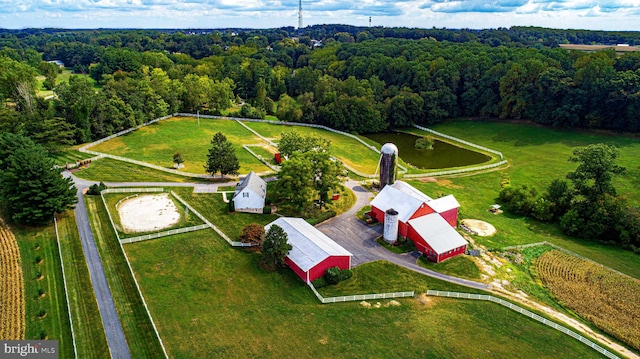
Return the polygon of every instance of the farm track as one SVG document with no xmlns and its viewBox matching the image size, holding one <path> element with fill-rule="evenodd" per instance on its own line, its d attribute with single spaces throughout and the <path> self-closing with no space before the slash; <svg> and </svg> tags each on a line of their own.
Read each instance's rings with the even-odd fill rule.
<svg viewBox="0 0 640 359">
<path fill-rule="evenodd" d="M 22 268 L 22 263 L 16 238 L 0 217 L 0 339 L 5 340 L 19 340 L 24 339 L 25 333 L 25 306 L 24 283 Z"/>
</svg>

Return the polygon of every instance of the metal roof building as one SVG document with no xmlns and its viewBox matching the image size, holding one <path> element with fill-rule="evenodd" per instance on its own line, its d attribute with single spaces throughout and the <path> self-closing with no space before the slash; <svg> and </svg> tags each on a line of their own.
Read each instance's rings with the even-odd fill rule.
<svg viewBox="0 0 640 359">
<path fill-rule="evenodd" d="M 323 276 L 328 268 L 337 266 L 341 269 L 350 269 L 352 254 L 341 246 L 301 218 L 281 217 L 265 226 L 266 231 L 273 225 L 278 225 L 287 233 L 288 241 L 292 248 L 287 255 L 285 261 L 298 276 L 306 282 L 310 282 L 319 277 Z"/>
</svg>

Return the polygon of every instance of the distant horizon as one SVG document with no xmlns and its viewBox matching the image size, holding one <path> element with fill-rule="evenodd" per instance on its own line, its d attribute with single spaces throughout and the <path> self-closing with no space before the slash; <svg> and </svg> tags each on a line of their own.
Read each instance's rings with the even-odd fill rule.
<svg viewBox="0 0 640 359">
<path fill-rule="evenodd" d="M 370 17 L 372 26 L 417 28 L 482 29 L 509 28 L 515 26 L 526 26 L 547 28 L 604 31 L 640 31 L 640 2 L 632 0 L 493 0 L 489 2 L 482 0 L 373 0 L 348 1 L 326 0 L 302 0 L 302 28 L 315 25 L 340 24 L 362 27 L 368 27 Z M 298 28 L 298 0 L 93 0 L 89 1 L 71 0 L 22 0 L 17 4 L 12 0 L 0 0 L 0 26 L 8 30 L 47 29 L 214 29 L 229 28 L 262 29 L 289 27 Z"/>
<path fill-rule="evenodd" d="M 287 25 L 282 26 L 264 27 L 240 27 L 236 26 L 218 27 L 127 27 L 37 27 L 9 28 L 0 26 L 0 30 L 16 31 L 37 30 L 57 30 L 68 31 L 111 30 L 117 31 L 136 30 L 177 31 L 199 31 L 222 30 L 265 30 L 291 28 L 297 30 L 297 26 Z M 539 28 L 564 31 L 576 31 L 629 32 L 640 32 L 640 30 L 608 30 L 580 28 L 568 28 L 552 27 L 532 25 L 517 25 L 479 28 L 461 27 L 439 27 L 391 26 L 376 25 L 369 28 L 406 29 L 427 29 L 464 30 L 478 31 L 489 30 L 496 30 L 502 28 L 510 29 L 514 27 L 525 28 Z M 318 26 L 347 26 L 365 29 L 370 27 L 340 23 L 323 23 L 304 26 L 302 29 Z"/>
</svg>

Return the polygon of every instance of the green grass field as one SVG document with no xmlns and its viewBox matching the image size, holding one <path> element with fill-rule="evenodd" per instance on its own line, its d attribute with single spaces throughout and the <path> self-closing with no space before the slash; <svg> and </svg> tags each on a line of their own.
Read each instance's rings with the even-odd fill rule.
<svg viewBox="0 0 640 359">
<path fill-rule="evenodd" d="M 246 122 L 245 124 L 265 137 L 271 139 L 276 143 L 279 139 L 281 133 L 285 132 L 294 131 L 304 135 L 314 135 L 318 137 L 325 138 L 331 141 L 331 153 L 347 165 L 362 173 L 371 174 L 375 173 L 379 158 L 379 154 L 367 148 L 366 146 L 352 138 L 324 130 L 310 127 L 282 125 L 256 122 Z"/>
<path fill-rule="evenodd" d="M 512 357 L 518 353 L 527 353 L 527 357 L 597 357 L 596 353 L 584 345 L 563 334 L 492 303 L 429 298 L 426 305 L 414 299 L 399 300 L 400 306 L 388 306 L 385 300 L 381 308 L 365 308 L 357 302 L 328 305 L 321 305 L 308 288 L 289 270 L 273 273 L 262 272 L 257 266 L 258 254 L 232 249 L 212 231 L 195 236 L 188 234 L 125 245 L 126 250 L 152 313 L 163 313 L 156 316 L 157 325 L 171 357 L 184 358 L 217 357 L 285 357 L 308 358 L 411 357 Z M 357 268 L 353 278 L 345 283 L 341 291 L 362 290 L 369 292 L 374 287 L 382 290 L 441 289 L 460 289 L 452 284 L 437 281 L 385 263 L 373 263 Z"/>
<path fill-rule="evenodd" d="M 14 234 L 19 245 L 24 277 L 26 310 L 26 339 L 38 340 L 46 338 L 59 341 L 59 352 L 61 358 L 73 358 L 73 345 L 71 339 L 71 332 L 64 290 L 60 260 L 53 222 L 50 226 L 33 228 L 27 227 L 12 226 L 11 229 Z M 40 264 L 35 263 L 37 256 L 41 258 Z M 43 290 L 43 297 L 39 296 L 39 289 Z M 38 274 L 43 276 L 38 280 Z"/>
<path fill-rule="evenodd" d="M 245 226 L 251 223 L 257 223 L 263 225 L 267 224 L 278 218 L 275 214 L 256 214 L 236 212 L 232 214 L 228 214 L 228 205 L 222 201 L 222 194 L 197 193 L 193 193 L 193 188 L 175 188 L 174 192 L 189 204 L 213 224 L 222 229 L 225 234 L 234 240 L 238 238 Z"/>
<path fill-rule="evenodd" d="M 423 256 L 418 259 L 418 264 L 423 267 L 431 270 L 450 275 L 477 281 L 481 281 L 481 271 L 472 259 L 468 256 L 457 256 L 439 263 L 434 263 L 429 261 Z"/>
<path fill-rule="evenodd" d="M 85 200 L 92 229 L 102 262 L 106 276 L 131 354 L 132 358 L 156 358 L 163 357 L 163 352 L 138 292 L 134 281 L 129 271 L 125 258 L 109 222 L 106 210 L 99 196 L 86 196 Z"/>
<path fill-rule="evenodd" d="M 91 150 L 120 156 L 150 163 L 168 168 L 173 168 L 173 155 L 179 151 L 185 161 L 183 171 L 199 174 L 205 174 L 204 166 L 206 161 L 211 139 L 215 133 L 222 132 L 234 146 L 236 154 L 241 164 L 240 173 L 245 174 L 251 171 L 259 172 L 267 172 L 271 170 L 241 147 L 245 144 L 263 143 L 263 141 L 235 121 L 206 119 L 201 118 L 199 122 L 194 118 L 179 117 L 161 121 L 95 146 Z"/>
<path fill-rule="evenodd" d="M 102 321 L 94 293 L 78 232 L 74 214 L 71 210 L 58 217 L 58 226 L 60 241 L 60 247 L 64 263 L 66 279 L 68 288 L 69 305 L 71 313 L 78 358 L 110 358 Z"/>
<path fill-rule="evenodd" d="M 172 182 L 209 183 L 214 181 L 206 179 L 174 175 L 174 174 L 153 169 L 137 165 L 108 158 L 103 158 L 88 164 L 90 166 L 74 171 L 74 175 L 80 178 L 96 181 L 111 182 Z"/>
<path fill-rule="evenodd" d="M 76 150 L 68 150 L 64 151 L 55 153 L 51 153 L 50 156 L 54 161 L 55 164 L 59 166 L 63 166 L 66 164 L 75 164 L 76 160 L 80 160 L 87 159 L 93 157 L 93 155 L 88 154 L 80 152 Z"/>
<path fill-rule="evenodd" d="M 464 138 L 475 143 L 502 151 L 509 160 L 510 165 L 507 169 L 468 176 L 441 178 L 437 182 L 407 181 L 431 197 L 452 193 L 460 203 L 460 219 L 471 218 L 487 221 L 496 227 L 497 233 L 490 237 L 476 237 L 477 242 L 490 248 L 501 248 L 505 246 L 548 241 L 627 274 L 640 279 L 640 257 L 631 252 L 600 244 L 571 238 L 564 236 L 556 226 L 542 223 L 528 218 L 512 215 L 506 212 L 497 216 L 488 212 L 489 206 L 496 203 L 502 181 L 509 180 L 511 184 L 532 184 L 542 192 L 554 178 L 563 178 L 569 172 L 575 169 L 575 165 L 567 161 L 574 147 L 602 142 L 619 146 L 621 153 L 619 164 L 627 167 L 627 173 L 615 181 L 618 191 L 628 197 L 631 204 L 638 205 L 640 199 L 640 142 L 630 137 L 568 132 L 529 125 L 488 122 L 458 121 L 434 126 L 434 130 Z"/>
</svg>

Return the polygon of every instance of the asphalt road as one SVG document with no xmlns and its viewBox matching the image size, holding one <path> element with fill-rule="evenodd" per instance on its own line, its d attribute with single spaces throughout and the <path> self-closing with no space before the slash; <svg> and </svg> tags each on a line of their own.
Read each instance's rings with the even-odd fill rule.
<svg viewBox="0 0 640 359">
<path fill-rule="evenodd" d="M 84 188 L 88 188 L 94 182 L 90 182 L 74 177 L 72 177 L 78 190 L 77 194 L 78 200 L 75 210 L 76 221 L 85 257 L 89 271 L 91 281 L 95 294 L 112 358 L 121 359 L 130 359 L 131 355 L 124 334 L 121 323 L 118 316 L 98 251 L 92 233 L 82 192 Z"/>
<path fill-rule="evenodd" d="M 477 289 L 490 290 L 490 285 L 450 276 L 421 267 L 416 263 L 420 252 L 397 254 L 387 250 L 374 240 L 383 234 L 382 223 L 371 226 L 357 219 L 355 215 L 362 207 L 369 205 L 374 195 L 355 181 L 349 180 L 346 184 L 356 195 L 356 204 L 348 211 L 316 226 L 316 228 L 331 238 L 353 254 L 352 261 L 353 266 L 376 260 L 385 260 L 416 272 L 442 280 Z"/>
</svg>

